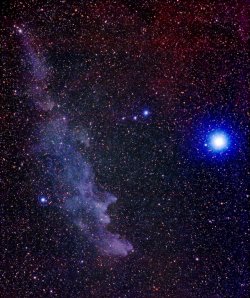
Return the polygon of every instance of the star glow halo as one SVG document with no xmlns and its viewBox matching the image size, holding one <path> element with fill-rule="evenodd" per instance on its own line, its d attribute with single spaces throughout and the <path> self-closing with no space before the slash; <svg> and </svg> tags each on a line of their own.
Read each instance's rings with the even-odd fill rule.
<svg viewBox="0 0 250 298">
<path fill-rule="evenodd" d="M 208 146 L 211 151 L 216 152 L 222 152 L 226 151 L 229 147 L 230 143 L 230 139 L 228 135 L 223 131 L 216 130 L 209 134 L 208 139 L 208 143 L 207 143 L 204 145 Z"/>
</svg>

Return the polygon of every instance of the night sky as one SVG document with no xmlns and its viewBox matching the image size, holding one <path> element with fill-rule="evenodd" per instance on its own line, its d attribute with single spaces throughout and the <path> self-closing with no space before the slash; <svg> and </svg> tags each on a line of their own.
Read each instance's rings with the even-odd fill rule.
<svg viewBox="0 0 250 298">
<path fill-rule="evenodd" d="M 0 297 L 7 298 L 23 297 L 110 298 L 165 298 L 241 298 L 249 296 L 248 246 L 247 139 L 248 131 L 248 26 L 247 1 L 176 0 L 62 1 L 24 1 L 5 1 L 2 8 L 1 61 L 2 76 L 1 87 L 1 153 L 0 157 L 1 213 L 1 264 Z"/>
</svg>

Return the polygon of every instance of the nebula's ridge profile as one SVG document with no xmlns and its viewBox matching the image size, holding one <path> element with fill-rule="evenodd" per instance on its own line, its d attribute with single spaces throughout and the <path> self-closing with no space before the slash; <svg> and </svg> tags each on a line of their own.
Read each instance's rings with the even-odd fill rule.
<svg viewBox="0 0 250 298">
<path fill-rule="evenodd" d="M 90 164 L 85 161 L 83 156 L 76 150 L 76 141 L 72 133 L 63 117 L 60 116 L 46 124 L 40 129 L 40 142 L 36 151 L 40 157 L 47 157 L 44 161 L 47 172 L 54 185 L 62 185 L 67 189 L 68 196 L 63 201 L 63 203 L 59 204 L 62 209 L 69 214 L 72 221 L 80 228 L 90 241 L 94 243 L 100 251 L 104 254 L 120 256 L 126 256 L 132 250 L 132 246 L 128 241 L 121 239 L 120 235 L 111 233 L 107 230 L 107 226 L 110 222 L 110 216 L 106 213 L 109 205 L 116 202 L 117 198 L 106 192 L 98 190 L 94 180 L 93 172 Z"/>
</svg>

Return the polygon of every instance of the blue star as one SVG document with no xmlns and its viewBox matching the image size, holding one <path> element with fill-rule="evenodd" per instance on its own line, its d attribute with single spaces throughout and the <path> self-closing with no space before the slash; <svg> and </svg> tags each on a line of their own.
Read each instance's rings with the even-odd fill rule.
<svg viewBox="0 0 250 298">
<path fill-rule="evenodd" d="M 42 195 L 43 196 L 39 196 L 38 198 L 39 204 L 44 206 L 47 205 L 48 201 L 47 197 L 46 197 Z"/>
<path fill-rule="evenodd" d="M 150 113 L 149 110 L 145 109 L 143 112 L 143 116 L 147 117 L 147 115 L 148 117 Z"/>
<path fill-rule="evenodd" d="M 228 135 L 223 131 L 220 131 L 216 130 L 218 131 L 214 131 L 208 135 L 208 143 L 205 144 L 205 146 L 208 146 L 210 150 L 214 151 L 215 152 L 222 152 L 228 149 L 230 143 L 230 139 Z"/>
</svg>

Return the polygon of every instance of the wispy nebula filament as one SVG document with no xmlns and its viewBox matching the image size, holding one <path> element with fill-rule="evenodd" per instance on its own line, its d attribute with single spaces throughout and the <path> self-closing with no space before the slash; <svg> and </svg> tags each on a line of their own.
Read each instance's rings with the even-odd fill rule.
<svg viewBox="0 0 250 298">
<path fill-rule="evenodd" d="M 58 194 L 62 188 L 67 189 L 67 196 L 61 200 L 57 200 L 57 204 L 60 209 L 69 216 L 70 220 L 81 230 L 91 243 L 93 243 L 101 254 L 116 256 L 125 256 L 133 250 L 131 243 L 124 239 L 118 234 L 111 233 L 108 229 L 108 225 L 111 219 L 108 213 L 108 207 L 112 204 L 116 202 L 117 198 L 107 192 L 99 190 L 96 184 L 91 166 L 86 160 L 84 156 L 77 150 L 77 137 L 69 126 L 65 117 L 61 115 L 58 111 L 54 111 L 55 102 L 48 90 L 47 86 L 49 82 L 48 69 L 43 58 L 39 57 L 33 47 L 30 37 L 24 29 L 16 28 L 21 37 L 30 74 L 31 80 L 27 83 L 27 87 L 29 94 L 37 108 L 46 111 L 50 111 L 50 120 L 45 120 L 38 128 L 38 143 L 35 147 L 34 152 L 45 170 L 43 174 L 47 176 Z"/>
</svg>

